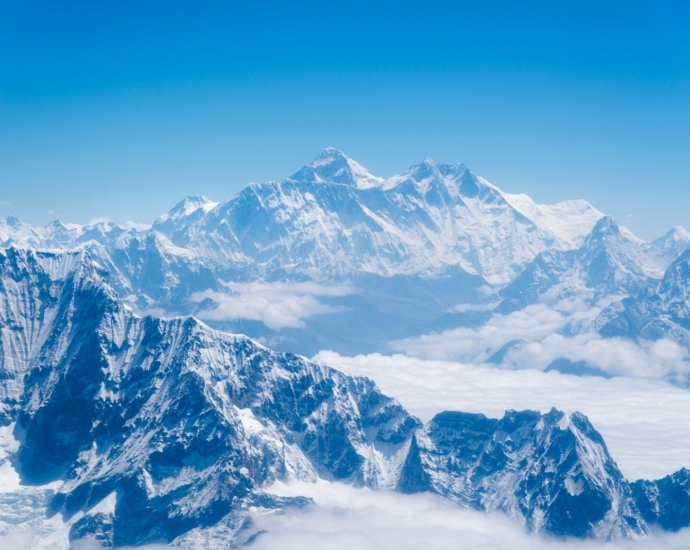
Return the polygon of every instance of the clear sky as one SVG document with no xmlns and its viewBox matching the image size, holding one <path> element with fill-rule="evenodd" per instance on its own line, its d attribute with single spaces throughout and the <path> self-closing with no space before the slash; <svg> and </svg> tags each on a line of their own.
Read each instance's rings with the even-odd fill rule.
<svg viewBox="0 0 690 550">
<path fill-rule="evenodd" d="M 97 217 L 148 222 L 187 195 L 203 194 L 217 200 L 227 199 L 249 182 L 285 178 L 328 146 L 338 147 L 378 175 L 389 177 L 428 156 L 449 163 L 462 162 L 506 191 L 527 193 L 541 203 L 583 197 L 645 238 L 654 238 L 677 223 L 690 228 L 690 1 L 681 1 L 415 2 L 226 2 L 68 1 L 0 2 L 0 216 L 12 214 L 37 225 L 54 218 L 81 223 Z"/>
</svg>

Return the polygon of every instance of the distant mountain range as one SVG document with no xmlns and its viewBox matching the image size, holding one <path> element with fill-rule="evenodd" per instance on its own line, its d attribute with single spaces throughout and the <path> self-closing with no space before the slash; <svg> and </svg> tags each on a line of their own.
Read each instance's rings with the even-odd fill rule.
<svg viewBox="0 0 690 550">
<path fill-rule="evenodd" d="M 570 201 L 551 206 L 537 205 L 525 195 L 509 195 L 472 173 L 463 165 L 447 165 L 427 159 L 397 176 L 387 179 L 377 178 L 337 150 L 329 149 L 285 181 L 249 185 L 225 203 L 214 203 L 203 197 L 188 197 L 148 227 L 132 224 L 121 226 L 108 222 L 78 225 L 55 222 L 35 231 L 15 219 L 6 219 L 0 231 L 0 238 L 7 244 L 28 244 L 34 247 L 70 248 L 94 241 L 106 247 L 110 253 L 130 247 L 134 239 L 155 238 L 155 246 L 165 255 L 185 257 L 190 261 L 206 261 L 229 270 L 241 270 L 252 276 L 271 280 L 284 277 L 335 278 L 364 273 L 387 277 L 398 275 L 437 277 L 460 271 L 484 278 L 489 284 L 505 284 L 515 277 L 538 253 L 548 249 L 566 250 L 578 246 L 602 214 L 584 201 Z M 125 267 L 122 274 L 127 281 L 133 277 Z"/>
<path fill-rule="evenodd" d="M 462 165 L 439 164 L 429 159 L 390 179 L 378 178 L 336 149 L 329 149 L 284 181 L 249 185 L 227 202 L 217 203 L 202 197 L 188 197 L 149 226 L 102 221 L 83 225 L 56 222 L 35 229 L 12 217 L 0 221 L 0 245 L 47 250 L 86 250 L 110 275 L 110 284 L 136 311 L 168 315 L 195 315 L 216 328 L 247 334 L 278 349 L 311 355 L 324 348 L 351 354 L 385 350 L 389 341 L 450 328 L 483 323 L 492 313 L 506 314 L 538 302 L 552 304 L 564 299 L 579 299 L 587 303 L 624 298 L 657 285 L 667 268 L 690 244 L 690 234 L 678 227 L 651 244 L 642 241 L 582 200 L 540 206 L 525 195 L 506 194 Z M 257 291 L 257 281 L 270 302 L 290 308 L 288 320 L 243 308 L 242 295 Z"/>
<path fill-rule="evenodd" d="M 613 218 L 604 215 L 597 223 L 580 247 L 566 251 L 550 250 L 541 253 L 527 266 L 525 270 L 499 293 L 503 300 L 494 311 L 508 313 L 539 302 L 554 303 L 564 299 L 578 297 L 594 303 L 603 298 L 634 294 L 661 280 L 668 265 L 690 246 L 690 234 L 681 227 L 674 228 L 664 236 L 650 243 L 639 240 L 628 230 L 619 226 Z"/>
<path fill-rule="evenodd" d="M 443 412 L 424 425 L 393 399 L 382 394 L 370 379 L 348 376 L 290 353 L 276 353 L 245 337 L 217 331 L 190 317 L 163 319 L 135 315 L 108 284 L 108 274 L 86 251 L 46 252 L 10 247 L 0 252 L 0 422 L 5 428 L 0 468 L 16 470 L 23 483 L 0 498 L 0 520 L 37 525 L 37 548 L 63 531 L 71 540 L 86 538 L 114 547 L 156 542 L 184 543 L 187 537 L 205 537 L 207 548 L 227 548 L 230 538 L 243 541 L 253 533 L 246 519 L 249 506 L 273 509 L 310 505 L 306 498 L 278 498 L 265 490 L 275 480 L 324 478 L 377 489 L 387 488 L 409 493 L 429 490 L 473 509 L 505 512 L 532 531 L 605 540 L 642 535 L 655 525 L 674 530 L 690 525 L 690 515 L 685 512 L 690 495 L 685 469 L 664 480 L 627 483 L 610 455 L 602 438 L 581 413 L 510 411 L 500 420 L 458 412 Z"/>
</svg>

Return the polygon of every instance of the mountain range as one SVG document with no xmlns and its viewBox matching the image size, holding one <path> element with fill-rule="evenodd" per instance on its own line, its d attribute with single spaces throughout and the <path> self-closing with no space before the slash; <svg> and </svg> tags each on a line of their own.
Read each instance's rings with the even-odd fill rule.
<svg viewBox="0 0 690 550">
<path fill-rule="evenodd" d="M 386 179 L 377 177 L 339 151 L 330 148 L 284 181 L 249 185 L 228 201 L 217 203 L 203 197 L 187 197 L 149 226 L 98 221 L 84 225 L 56 222 L 35 229 L 14 218 L 0 219 L 0 245 L 47 250 L 86 250 L 110 275 L 110 284 L 127 303 L 142 314 L 194 315 L 217 329 L 248 334 L 275 349 L 312 355 L 324 348 L 351 354 L 385 351 L 390 341 L 456 327 L 482 324 L 494 313 L 506 314 L 535 303 L 555 303 L 563 299 L 580 299 L 587 303 L 625 298 L 660 282 L 667 267 L 690 245 L 690 234 L 678 227 L 652 243 L 644 242 L 581 199 L 552 205 L 539 205 L 525 195 L 507 194 L 463 166 L 425 160 L 400 174 Z M 247 298 L 262 293 L 274 309 L 245 307 Z"/>
<path fill-rule="evenodd" d="M 565 327 L 564 332 L 595 331 L 603 337 L 653 340 L 668 337 L 690 348 L 690 234 L 678 226 L 654 242 L 645 242 L 582 200 L 540 206 L 525 195 L 507 194 L 463 166 L 425 160 L 391 179 L 377 177 L 336 149 L 329 149 L 284 181 L 250 185 L 222 203 L 189 196 L 149 225 L 97 221 L 84 225 L 56 222 L 36 229 L 11 216 L 0 221 L 0 535 L 20 526 L 32 530 L 32 547 L 62 549 L 71 541 L 90 539 L 108 548 L 162 542 L 208 549 L 245 545 L 261 535 L 249 519 L 251 510 L 286 510 L 313 505 L 308 498 L 272 495 L 273 482 L 319 479 L 405 493 L 432 492 L 470 509 L 506 513 L 531 532 L 608 540 L 643 536 L 656 529 L 676 530 L 690 525 L 690 485 L 686 469 L 659 480 L 626 481 L 589 419 L 577 412 L 507 411 L 501 419 L 445 410 L 424 424 L 366 378 L 350 376 L 305 358 L 323 349 L 352 354 L 386 350 L 391 341 L 461 327 L 480 327 L 494 316 L 575 302 L 595 312 L 592 319 Z M 609 374 L 562 358 L 546 368 L 574 374 Z M 501 353 L 527 343 L 511 339 L 487 361 L 501 364 Z"/>
<path fill-rule="evenodd" d="M 662 237 L 650 243 L 640 240 L 625 228 L 619 226 L 611 216 L 604 216 L 597 222 L 580 247 L 566 251 L 548 250 L 537 255 L 521 274 L 498 293 L 503 299 L 494 311 L 505 314 L 539 302 L 555 303 L 560 300 L 577 297 L 593 303 L 605 298 L 634 294 L 662 279 L 665 271 L 674 260 L 690 246 L 690 235 L 681 227 L 674 228 Z"/>
<path fill-rule="evenodd" d="M 158 542 L 182 544 L 202 537 L 205 548 L 227 548 L 230 539 L 239 544 L 253 535 L 248 509 L 286 509 L 311 505 L 308 499 L 276 497 L 269 492 L 273 481 L 324 479 L 377 489 L 392 489 L 407 493 L 431 491 L 473 509 L 505 512 L 532 531 L 564 536 L 611 539 L 644 535 L 655 525 L 674 530 L 690 524 L 690 516 L 677 509 L 690 498 L 685 470 L 665 480 L 628 483 L 609 454 L 602 437 L 581 413 L 509 411 L 499 420 L 458 412 L 441 412 L 424 425 L 395 400 L 382 394 L 370 379 L 350 376 L 292 354 L 274 352 L 246 337 L 214 330 L 192 317 L 162 319 L 135 314 L 108 284 L 109 274 L 85 251 L 43 252 L 11 247 L 0 252 L 0 392 L 5 455 L 0 468 L 17 476 L 17 485 L 0 499 L 0 527 L 28 522 L 40 527 L 34 547 L 59 548 L 69 540 L 91 539 L 108 548 Z"/>
</svg>

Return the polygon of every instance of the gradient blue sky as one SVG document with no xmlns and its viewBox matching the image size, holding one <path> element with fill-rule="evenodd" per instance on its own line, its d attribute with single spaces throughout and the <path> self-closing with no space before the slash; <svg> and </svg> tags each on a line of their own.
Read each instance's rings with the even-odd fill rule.
<svg viewBox="0 0 690 550">
<path fill-rule="evenodd" d="M 149 222 L 186 195 L 203 194 L 217 200 L 227 199 L 248 182 L 285 178 L 328 146 L 338 147 L 378 175 L 389 177 L 428 156 L 446 162 L 463 163 L 508 192 L 525 192 L 542 203 L 583 197 L 646 238 L 654 238 L 677 223 L 690 228 L 690 1 L 524 2 L 486 0 L 481 2 L 126 2 L 1 2 L 0 16 L 0 216 L 12 214 L 37 225 L 54 218 L 81 223 L 96 217 Z"/>
</svg>

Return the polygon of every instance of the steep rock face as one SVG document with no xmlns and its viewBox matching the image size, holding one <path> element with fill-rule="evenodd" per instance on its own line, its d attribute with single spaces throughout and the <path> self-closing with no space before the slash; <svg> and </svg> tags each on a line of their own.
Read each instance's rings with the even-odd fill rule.
<svg viewBox="0 0 690 550">
<path fill-rule="evenodd" d="M 687 251 L 668 267 L 660 283 L 620 302 L 613 304 L 602 313 L 596 322 L 596 327 L 603 336 L 620 336 L 634 338 L 658 339 L 664 337 L 670 337 L 686 345 L 690 345 L 690 251 Z"/>
<path fill-rule="evenodd" d="M 639 480 L 631 484 L 632 492 L 637 505 L 645 521 L 652 525 L 657 525 L 666 530 L 675 531 L 690 525 L 690 471 L 684 468 L 673 474 L 654 481 Z"/>
<path fill-rule="evenodd" d="M 398 487 L 403 492 L 431 491 L 476 509 L 489 511 L 500 510 L 525 523 L 530 530 L 579 537 L 593 536 L 609 539 L 646 533 L 645 524 L 632 499 L 628 484 L 609 455 L 604 441 L 581 413 L 568 415 L 553 409 L 545 415 L 531 411 L 508 411 L 501 420 L 489 419 L 483 415 L 454 412 L 442 412 L 416 433 L 400 475 Z"/>
<path fill-rule="evenodd" d="M 3 424 L 15 419 L 24 390 L 26 376 L 34 369 L 47 369 L 56 364 L 55 353 L 68 354 L 71 343 L 80 339 L 82 329 L 93 330 L 99 319 L 91 316 L 96 305 L 110 290 L 102 284 L 103 278 L 108 275 L 83 252 L 58 253 L 36 252 L 13 248 L 0 251 L 0 392 Z"/>
<path fill-rule="evenodd" d="M 10 249 L 0 255 L 3 414 L 5 424 L 16 420 L 15 432 L 22 443 L 16 455 L 16 466 L 26 484 L 62 483 L 49 508 L 72 523 L 72 537 L 88 536 L 118 546 L 171 540 L 193 528 L 211 525 L 226 517 L 240 516 L 249 504 L 270 507 L 286 503 L 263 493 L 262 487 L 277 479 L 322 477 L 375 487 L 393 484 L 395 458 L 418 423 L 393 400 L 382 395 L 370 380 L 350 377 L 295 356 L 274 353 L 247 338 L 215 332 L 192 318 L 164 320 L 137 316 L 121 304 L 104 280 L 104 273 L 85 253 L 53 254 Z"/>
<path fill-rule="evenodd" d="M 674 253 L 683 246 L 684 240 L 660 240 L 650 244 L 639 240 L 615 222 L 611 217 L 606 216 L 599 220 L 580 248 L 567 251 L 550 250 L 540 253 L 519 276 L 500 292 L 503 301 L 497 306 L 496 311 L 505 314 L 541 301 L 553 303 L 566 298 L 582 297 L 592 304 L 602 298 L 624 294 L 634 294 L 661 278 L 669 263 L 675 259 Z"/>
</svg>

